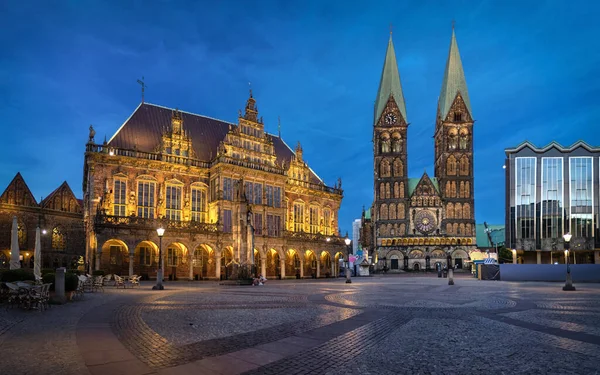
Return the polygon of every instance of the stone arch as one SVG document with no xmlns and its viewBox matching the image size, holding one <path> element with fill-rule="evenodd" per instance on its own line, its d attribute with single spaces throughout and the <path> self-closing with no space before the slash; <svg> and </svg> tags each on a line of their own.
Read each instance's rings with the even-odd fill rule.
<svg viewBox="0 0 600 375">
<path fill-rule="evenodd" d="M 310 250 L 306 250 L 304 253 L 304 276 L 316 277 L 316 271 L 317 257 L 314 251 Z"/>
<path fill-rule="evenodd" d="M 234 252 L 232 246 L 226 246 L 221 249 L 221 252 L 216 256 L 220 256 L 221 260 L 221 277 L 228 279 L 230 275 L 233 270 L 234 263 L 234 256 L 233 258 Z"/>
<path fill-rule="evenodd" d="M 266 278 L 273 277 L 278 277 L 281 271 L 280 267 L 280 263 L 281 257 L 279 253 L 276 249 L 272 248 L 267 250 L 266 259 Z"/>
<path fill-rule="evenodd" d="M 381 266 L 390 271 L 391 272 L 396 272 L 404 268 L 404 260 L 405 256 L 401 251 L 397 250 L 391 250 L 386 254 L 386 258 L 383 261 Z"/>
<path fill-rule="evenodd" d="M 128 273 L 129 259 L 129 249 L 127 245 L 124 241 L 117 239 L 109 239 L 102 244 L 101 249 L 101 269 L 105 271 L 108 274 L 112 274 L 123 275 Z"/>
<path fill-rule="evenodd" d="M 451 257 L 453 262 L 452 262 L 457 268 L 461 268 L 464 266 L 464 262 L 468 261 L 469 260 L 469 256 L 465 250 L 461 249 L 457 249 L 452 252 Z"/>
<path fill-rule="evenodd" d="M 189 257 L 189 252 L 187 247 L 184 243 L 173 241 L 163 248 L 164 273 L 165 277 L 176 279 L 180 273 L 182 277 L 189 276 L 189 269 L 188 265 Z"/>
<path fill-rule="evenodd" d="M 333 263 L 331 255 L 326 251 L 322 251 L 320 255 L 320 276 L 330 277 L 331 276 L 333 272 L 332 267 Z"/>
<path fill-rule="evenodd" d="M 288 249 L 285 253 L 285 273 L 286 277 L 289 276 L 299 275 L 300 271 L 299 270 L 301 266 L 302 262 L 301 261 L 301 257 L 295 249 Z"/>
<path fill-rule="evenodd" d="M 133 249 L 133 271 L 135 274 L 147 277 L 151 274 L 155 274 L 159 256 L 159 247 L 152 241 L 148 240 L 144 240 L 137 243 Z"/>
<path fill-rule="evenodd" d="M 194 250 L 192 259 L 193 269 L 193 273 L 195 278 L 200 279 L 216 277 L 216 256 L 215 252 L 211 246 L 203 243 L 198 245 Z"/>
<path fill-rule="evenodd" d="M 443 250 L 439 249 L 436 249 L 432 251 L 431 255 L 431 259 L 435 259 L 439 260 L 443 259 L 444 261 L 446 258 L 446 254 Z"/>
<path fill-rule="evenodd" d="M 446 165 L 446 174 L 450 176 L 456 175 L 456 158 L 453 156 L 455 155 L 451 155 L 447 158 Z"/>
</svg>

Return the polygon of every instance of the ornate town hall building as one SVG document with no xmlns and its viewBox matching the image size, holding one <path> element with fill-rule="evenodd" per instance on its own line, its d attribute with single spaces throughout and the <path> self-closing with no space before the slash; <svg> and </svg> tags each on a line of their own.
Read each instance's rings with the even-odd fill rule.
<svg viewBox="0 0 600 375">
<path fill-rule="evenodd" d="M 162 242 L 165 277 L 192 278 L 226 278 L 235 264 L 256 265 L 258 272 L 269 277 L 318 277 L 335 276 L 338 272 L 338 261 L 345 250 L 343 239 L 338 236 L 338 211 L 342 200 L 341 180 L 333 187 L 327 187 L 303 159 L 302 148 L 298 142 L 294 152 L 279 136 L 267 134 L 251 91 L 244 113 L 240 112 L 237 124 L 145 103 L 140 104 L 109 141 L 98 145 L 94 140 L 95 131 L 90 126 L 90 137 L 86 147 L 83 182 L 87 259 L 93 259 L 94 268 L 121 275 L 134 274 L 156 278 L 159 246 Z M 161 242 L 156 229 L 162 226 L 166 229 Z"/>
<path fill-rule="evenodd" d="M 364 233 L 364 237 L 371 239 L 371 244 L 362 243 L 371 249 L 375 248 L 379 267 L 386 267 L 390 270 L 433 268 L 435 263 L 445 264 L 450 263 L 461 267 L 475 248 L 475 234 L 473 178 L 473 118 L 467 87 L 455 35 L 453 30 L 450 48 L 438 103 L 434 136 L 435 147 L 434 158 L 434 177 L 429 177 L 426 172 L 419 178 L 408 178 L 407 140 L 409 123 L 391 35 L 389 41 L 375 105 L 373 134 L 374 152 L 374 201 L 372 209 L 367 215 L 371 217 L 370 224 L 364 227 L 373 234 Z"/>
</svg>

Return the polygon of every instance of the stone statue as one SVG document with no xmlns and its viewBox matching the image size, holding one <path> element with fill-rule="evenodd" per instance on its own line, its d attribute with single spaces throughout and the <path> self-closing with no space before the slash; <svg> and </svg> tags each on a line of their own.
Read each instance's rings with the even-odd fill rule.
<svg viewBox="0 0 600 375">
<path fill-rule="evenodd" d="M 89 130 L 89 143 L 93 143 L 94 141 L 94 137 L 96 133 L 92 125 L 90 125 Z"/>
<path fill-rule="evenodd" d="M 338 178 L 338 188 L 341 189 L 342 187 L 342 182 L 341 178 Z"/>
</svg>

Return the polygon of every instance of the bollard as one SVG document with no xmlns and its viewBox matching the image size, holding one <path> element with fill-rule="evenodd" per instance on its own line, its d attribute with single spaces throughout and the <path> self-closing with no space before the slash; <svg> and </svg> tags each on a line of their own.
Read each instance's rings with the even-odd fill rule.
<svg viewBox="0 0 600 375">
<path fill-rule="evenodd" d="M 65 273 L 66 269 L 63 267 L 56 269 L 55 278 L 55 292 L 54 301 L 58 303 L 62 304 L 66 302 L 65 289 Z"/>
<path fill-rule="evenodd" d="M 448 276 L 449 282 L 448 280 L 448 285 L 454 285 L 453 276 L 453 269 L 451 268 L 449 268 L 448 272 Z"/>
</svg>

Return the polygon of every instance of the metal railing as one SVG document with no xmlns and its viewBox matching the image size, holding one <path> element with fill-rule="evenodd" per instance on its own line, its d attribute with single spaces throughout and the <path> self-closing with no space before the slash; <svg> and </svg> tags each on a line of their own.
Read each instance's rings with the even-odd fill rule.
<svg viewBox="0 0 600 375">
<path fill-rule="evenodd" d="M 194 221 L 182 221 L 170 220 L 163 218 L 159 219 L 149 218 L 145 218 L 134 216 L 115 216 L 111 215 L 97 214 L 95 217 L 95 225 L 99 226 L 122 227 L 154 230 L 162 226 L 168 229 L 210 233 L 219 231 L 219 226 L 214 223 L 206 223 Z"/>
</svg>

